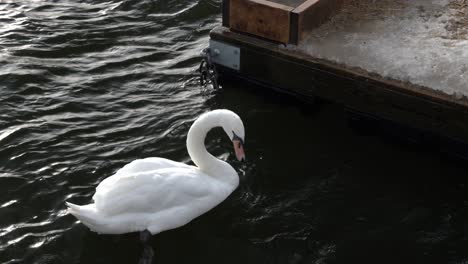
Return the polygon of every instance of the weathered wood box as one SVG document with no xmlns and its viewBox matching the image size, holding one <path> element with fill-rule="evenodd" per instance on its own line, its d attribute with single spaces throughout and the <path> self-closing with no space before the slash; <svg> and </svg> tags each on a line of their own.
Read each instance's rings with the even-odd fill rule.
<svg viewBox="0 0 468 264">
<path fill-rule="evenodd" d="M 277 42 L 296 44 L 300 42 L 308 31 L 318 26 L 330 17 L 332 13 L 338 10 L 345 0 L 246 0 L 223 0 L 223 26 L 228 27 L 232 30 L 253 35 Z"/>
</svg>

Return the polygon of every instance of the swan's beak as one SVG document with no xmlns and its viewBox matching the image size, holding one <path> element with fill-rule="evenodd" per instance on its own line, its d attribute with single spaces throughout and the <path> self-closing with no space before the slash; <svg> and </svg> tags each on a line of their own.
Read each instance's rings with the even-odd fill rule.
<svg viewBox="0 0 468 264">
<path fill-rule="evenodd" d="M 245 155 L 242 141 L 238 139 L 235 139 L 231 141 L 233 142 L 236 158 L 240 161 L 244 161 L 245 159 Z"/>
</svg>

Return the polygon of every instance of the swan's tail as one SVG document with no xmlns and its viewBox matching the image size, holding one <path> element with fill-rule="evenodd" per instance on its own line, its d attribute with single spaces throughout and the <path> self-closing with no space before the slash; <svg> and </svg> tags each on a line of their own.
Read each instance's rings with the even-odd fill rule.
<svg viewBox="0 0 468 264">
<path fill-rule="evenodd" d="M 76 217 L 82 223 L 93 231 L 100 233 L 101 233 L 100 229 L 102 229 L 102 223 L 100 223 L 98 214 L 96 209 L 95 204 L 91 204 L 80 206 L 72 203 L 66 202 L 66 204 L 68 208 L 68 212 Z"/>
</svg>

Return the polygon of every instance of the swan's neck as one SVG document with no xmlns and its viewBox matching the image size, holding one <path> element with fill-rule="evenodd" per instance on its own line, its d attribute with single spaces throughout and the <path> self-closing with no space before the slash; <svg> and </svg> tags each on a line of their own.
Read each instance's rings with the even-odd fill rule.
<svg viewBox="0 0 468 264">
<path fill-rule="evenodd" d="M 204 115 L 195 121 L 188 132 L 187 145 L 188 152 L 192 160 L 200 170 L 209 175 L 229 183 L 237 186 L 239 180 L 236 171 L 227 163 L 216 158 L 207 151 L 205 145 L 205 139 L 208 132 L 212 128 L 221 126 L 221 117 L 218 115 L 209 113 Z"/>
</svg>

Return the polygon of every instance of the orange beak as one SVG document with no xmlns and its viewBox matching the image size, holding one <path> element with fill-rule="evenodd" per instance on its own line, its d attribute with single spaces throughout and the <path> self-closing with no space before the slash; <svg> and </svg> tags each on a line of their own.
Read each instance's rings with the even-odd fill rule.
<svg viewBox="0 0 468 264">
<path fill-rule="evenodd" d="M 236 158 L 240 161 L 244 161 L 245 159 L 245 155 L 243 145 L 241 141 L 237 139 L 235 139 L 231 142 L 233 142 L 234 150 L 235 150 Z"/>
</svg>

